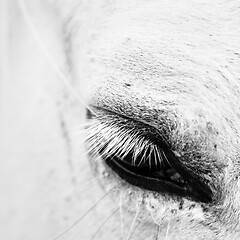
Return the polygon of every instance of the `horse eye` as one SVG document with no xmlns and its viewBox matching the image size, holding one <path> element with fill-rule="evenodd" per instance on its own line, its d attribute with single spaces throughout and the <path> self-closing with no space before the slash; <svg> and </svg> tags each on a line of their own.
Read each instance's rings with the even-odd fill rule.
<svg viewBox="0 0 240 240">
<path fill-rule="evenodd" d="M 98 114 L 95 116 L 88 112 L 88 118 L 92 120 L 94 124 L 89 129 L 91 133 L 88 137 L 87 141 L 89 146 L 100 154 L 102 158 L 108 166 L 124 180 L 131 184 L 147 190 L 185 197 L 202 202 L 211 202 L 212 196 L 211 190 L 192 172 L 185 168 L 182 162 L 185 160 L 175 152 L 167 142 L 165 137 L 155 128 L 147 124 L 109 111 L 104 109 L 98 109 Z"/>
</svg>

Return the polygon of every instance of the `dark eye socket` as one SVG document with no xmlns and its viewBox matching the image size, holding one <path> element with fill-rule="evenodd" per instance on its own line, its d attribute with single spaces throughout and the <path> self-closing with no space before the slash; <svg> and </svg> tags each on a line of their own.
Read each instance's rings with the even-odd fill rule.
<svg viewBox="0 0 240 240">
<path fill-rule="evenodd" d="M 211 190 L 192 173 L 181 164 L 182 159 L 171 148 L 164 136 L 159 133 L 157 129 L 147 124 L 135 120 L 109 111 L 104 109 L 97 108 L 97 117 L 88 112 L 88 118 L 96 122 L 91 129 L 92 133 L 87 140 L 88 144 L 100 154 L 109 167 L 123 179 L 131 184 L 148 190 L 170 194 L 185 197 L 203 202 L 211 202 L 212 198 Z"/>
</svg>

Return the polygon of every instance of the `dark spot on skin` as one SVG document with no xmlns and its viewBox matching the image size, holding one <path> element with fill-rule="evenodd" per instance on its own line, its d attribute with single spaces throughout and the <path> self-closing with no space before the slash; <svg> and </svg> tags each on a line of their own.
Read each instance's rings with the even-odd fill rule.
<svg viewBox="0 0 240 240">
<path fill-rule="evenodd" d="M 125 82 L 125 86 L 130 87 L 131 85 L 132 84 L 126 83 Z"/>
<path fill-rule="evenodd" d="M 173 214 L 174 214 L 178 211 L 176 209 L 172 209 L 171 212 Z"/>
<path fill-rule="evenodd" d="M 153 209 L 154 211 L 155 207 L 154 205 L 150 205 L 151 209 Z"/>
<path fill-rule="evenodd" d="M 184 201 L 182 199 L 179 204 L 179 210 L 182 210 Z"/>
<path fill-rule="evenodd" d="M 191 204 L 193 205 L 190 205 L 189 210 L 193 209 L 195 206 L 195 204 Z"/>
<path fill-rule="evenodd" d="M 202 204 L 201 207 L 203 211 L 204 212 L 208 212 L 209 208 Z"/>
</svg>

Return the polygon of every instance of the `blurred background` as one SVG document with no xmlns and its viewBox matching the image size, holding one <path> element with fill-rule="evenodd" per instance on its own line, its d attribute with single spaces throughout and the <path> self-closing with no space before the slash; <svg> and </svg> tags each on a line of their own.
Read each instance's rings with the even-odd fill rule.
<svg viewBox="0 0 240 240">
<path fill-rule="evenodd" d="M 76 187 L 81 180 L 80 172 L 82 167 L 78 160 L 83 158 L 81 152 L 81 147 L 71 149 L 67 135 L 66 125 L 70 125 L 75 118 L 80 123 L 84 113 L 82 106 L 78 106 L 79 116 L 76 112 L 73 118 L 71 108 L 63 99 L 66 89 L 60 80 L 58 75 L 49 62 L 42 50 L 26 20 L 17 0 L 0 0 L 0 239 L 10 240 L 51 239 L 73 222 L 79 215 L 83 206 L 86 210 L 86 205 L 81 205 L 81 195 Z M 57 14 L 40 1 L 34 0 L 24 0 L 32 21 L 48 50 L 60 68 L 64 68 L 64 55 L 58 31 L 59 20 Z M 72 238 L 69 235 L 60 239 L 76 239 L 74 235 L 79 235 L 80 228 L 76 228 Z"/>
</svg>

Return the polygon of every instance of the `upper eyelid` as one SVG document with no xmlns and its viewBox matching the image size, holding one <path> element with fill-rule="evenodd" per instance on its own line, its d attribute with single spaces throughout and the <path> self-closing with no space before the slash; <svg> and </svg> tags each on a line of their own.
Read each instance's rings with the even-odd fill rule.
<svg viewBox="0 0 240 240">
<path fill-rule="evenodd" d="M 124 158 L 131 152 L 133 159 L 133 163 L 139 156 L 147 158 L 146 153 L 153 152 L 154 156 L 158 159 L 159 163 L 162 164 L 165 158 L 164 153 L 158 145 L 154 141 L 140 133 L 142 129 L 137 129 L 137 127 L 124 127 L 128 123 L 122 124 L 122 122 L 116 119 L 109 120 L 105 117 L 98 119 L 92 119 L 89 124 L 88 131 L 87 145 L 94 151 L 100 150 L 102 154 L 109 156 L 116 156 L 120 158 Z"/>
</svg>

